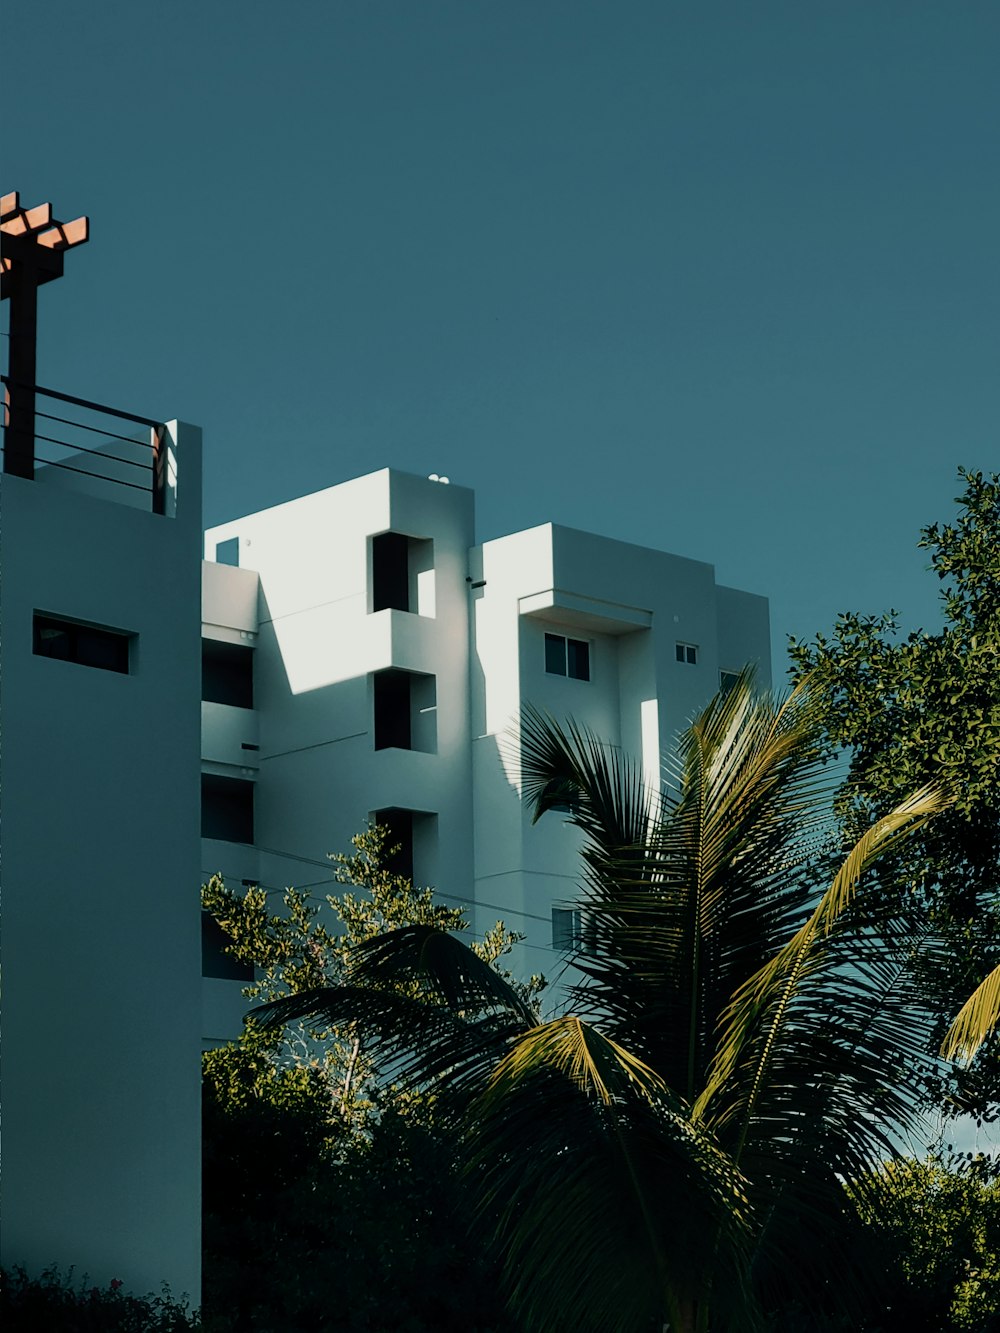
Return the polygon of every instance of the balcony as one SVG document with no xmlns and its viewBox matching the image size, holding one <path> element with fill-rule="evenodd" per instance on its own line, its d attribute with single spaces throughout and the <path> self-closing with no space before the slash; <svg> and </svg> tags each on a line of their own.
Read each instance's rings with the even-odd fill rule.
<svg viewBox="0 0 1000 1333">
<path fill-rule="evenodd" d="M 16 385 L 8 376 L 0 376 L 4 389 L 3 420 L 3 472 L 166 516 L 174 516 L 176 489 L 176 458 L 172 432 L 164 423 L 39 386 Z"/>
</svg>

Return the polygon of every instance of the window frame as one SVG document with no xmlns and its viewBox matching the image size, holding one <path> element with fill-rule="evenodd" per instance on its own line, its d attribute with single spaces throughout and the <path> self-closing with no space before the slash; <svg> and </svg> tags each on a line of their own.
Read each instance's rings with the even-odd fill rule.
<svg viewBox="0 0 1000 1333">
<path fill-rule="evenodd" d="M 32 616 L 32 655 L 52 661 L 59 661 L 116 674 L 132 675 L 134 667 L 134 643 L 138 637 L 135 633 L 96 623 L 35 609 Z M 46 630 L 57 630 L 65 635 L 69 650 L 66 654 L 44 651 L 43 644 L 48 641 L 43 637 Z M 121 654 L 116 663 L 88 659 L 86 644 L 89 637 L 95 645 L 113 648 L 116 654 Z"/>
<path fill-rule="evenodd" d="M 588 682 L 592 681 L 591 662 L 591 640 L 574 638 L 546 630 L 544 634 L 544 652 L 545 674 Z M 584 674 L 578 669 L 581 659 L 584 667 Z M 571 664 L 578 668 L 571 671 Z M 557 669 L 561 661 L 562 670 Z M 573 645 L 573 653 L 569 645 Z"/>
<path fill-rule="evenodd" d="M 675 659 L 678 664 L 693 665 L 698 665 L 698 661 L 699 645 L 690 643 L 686 641 L 675 641 Z"/>
</svg>

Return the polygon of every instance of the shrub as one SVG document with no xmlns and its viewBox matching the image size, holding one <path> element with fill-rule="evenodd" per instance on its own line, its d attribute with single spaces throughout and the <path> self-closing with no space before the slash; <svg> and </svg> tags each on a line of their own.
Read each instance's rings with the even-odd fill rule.
<svg viewBox="0 0 1000 1333">
<path fill-rule="evenodd" d="M 185 1304 L 175 1301 L 165 1285 L 161 1295 L 152 1294 L 141 1298 L 127 1293 L 120 1279 L 114 1279 L 104 1288 L 93 1286 L 85 1274 L 76 1282 L 72 1266 L 64 1276 L 55 1266 L 45 1269 L 39 1277 L 32 1277 L 20 1266 L 0 1271 L 0 1323 L 5 1333 L 115 1333 L 186 1333 L 203 1327 L 198 1316 L 190 1314 Z"/>
</svg>

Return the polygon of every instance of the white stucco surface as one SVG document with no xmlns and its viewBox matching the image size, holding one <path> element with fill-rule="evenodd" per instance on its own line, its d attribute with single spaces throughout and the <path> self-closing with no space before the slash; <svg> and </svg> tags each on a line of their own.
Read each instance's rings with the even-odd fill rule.
<svg viewBox="0 0 1000 1333">
<path fill-rule="evenodd" d="M 238 539 L 240 568 L 206 565 L 206 635 L 232 638 L 250 624 L 248 578 L 258 578 L 254 718 L 245 721 L 261 743 L 255 771 L 256 849 L 204 843 L 203 868 L 254 874 L 276 894 L 289 883 L 329 891 L 328 851 L 349 849 L 350 838 L 375 811 L 392 806 L 415 812 L 414 877 L 466 906 L 475 933 L 480 935 L 500 918 L 527 937 L 512 961 L 519 974 L 560 972 L 563 959 L 552 950 L 552 907 L 574 901 L 579 875 L 578 835 L 554 814 L 532 828 L 521 802 L 517 769 L 518 717 L 525 702 L 579 722 L 633 754 L 653 782 L 677 732 L 718 687 L 721 673 L 755 660 L 765 684 L 770 676 L 767 600 L 716 585 L 711 565 L 562 527 L 545 525 L 476 545 L 470 490 L 384 470 L 210 530 L 205 539 L 209 559 L 219 543 Z M 389 669 L 414 673 L 410 687 L 433 701 L 433 712 L 414 709 L 412 748 L 374 749 L 373 674 Z M 409 539 L 409 609 L 373 609 L 372 539 L 389 530 Z M 545 671 L 545 633 L 586 641 L 591 665 L 588 681 Z M 240 777 L 232 721 L 206 711 L 203 755 L 207 772 L 218 773 L 228 744 L 232 776 Z M 212 982 L 210 1039 L 218 1039 L 226 982 Z M 676 662 L 676 642 L 697 645 L 697 664 Z"/>
</svg>

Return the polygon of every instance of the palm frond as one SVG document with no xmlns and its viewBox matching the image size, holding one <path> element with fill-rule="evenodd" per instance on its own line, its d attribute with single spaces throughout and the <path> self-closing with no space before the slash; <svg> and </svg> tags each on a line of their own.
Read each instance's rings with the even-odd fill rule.
<svg viewBox="0 0 1000 1333">
<path fill-rule="evenodd" d="M 535 1016 L 526 1002 L 498 972 L 455 936 L 435 926 L 414 924 L 380 935 L 353 948 L 347 960 L 349 977 L 357 984 L 379 988 L 415 985 L 454 1010 L 467 1011 L 496 1008 L 508 1011 L 528 1025 L 534 1025 Z"/>
<path fill-rule="evenodd" d="M 704 1128 L 690 1124 L 686 1110 L 650 1066 L 573 1015 L 520 1034 L 474 1104 L 468 1173 L 504 1261 L 512 1304 L 529 1326 L 549 1329 L 608 1328 L 638 1331 L 676 1317 L 677 1292 L 713 1291 L 721 1309 L 727 1302 L 747 1318 L 752 1307 L 745 1280 L 749 1210 L 745 1181 Z"/>
<path fill-rule="evenodd" d="M 536 823 L 548 809 L 570 805 L 569 820 L 597 844 L 615 853 L 641 846 L 647 836 L 653 801 L 638 764 L 616 747 L 603 742 L 587 729 L 570 720 L 564 726 L 528 704 L 522 709 L 517 760 L 523 797 Z"/>
<path fill-rule="evenodd" d="M 323 1031 L 336 1030 L 359 1034 L 382 1079 L 412 1088 L 433 1088 L 440 1098 L 451 1098 L 459 1111 L 469 1097 L 481 1093 L 490 1075 L 525 1025 L 516 1015 L 498 1010 L 470 1018 L 443 1005 L 407 994 L 364 986 L 320 987 L 276 1000 L 253 1009 L 247 1019 L 270 1031 L 300 1022 Z"/>
<path fill-rule="evenodd" d="M 981 1046 L 1000 1021 L 1000 966 L 987 976 L 962 1007 L 947 1034 L 941 1048 L 942 1057 L 949 1060 L 961 1060 L 967 1063 L 972 1060 Z"/>
<path fill-rule="evenodd" d="M 618 1044 L 572 1015 L 566 1015 L 536 1027 L 525 1033 L 493 1073 L 481 1106 L 485 1113 L 522 1080 L 539 1070 L 550 1069 L 569 1079 L 584 1094 L 597 1096 L 604 1106 L 634 1090 L 651 1101 L 668 1095 L 668 1089 L 656 1072 Z"/>
<path fill-rule="evenodd" d="M 929 818 L 947 804 L 947 798 L 937 790 L 924 787 L 866 830 L 854 845 L 812 913 L 790 940 L 737 990 L 721 1021 L 711 1072 L 694 1108 L 696 1116 L 705 1115 L 711 1102 L 729 1084 L 737 1067 L 744 1061 L 748 1042 L 754 1042 L 756 1068 L 751 1080 L 744 1085 L 746 1115 L 751 1116 L 782 1028 L 787 1023 L 800 985 L 816 965 L 816 952 L 854 902 L 859 884 L 878 857 L 920 828 Z"/>
</svg>

